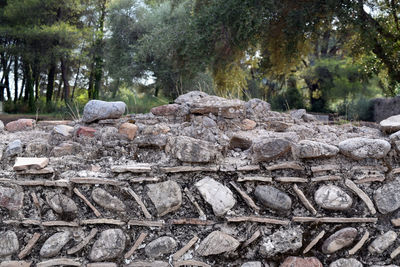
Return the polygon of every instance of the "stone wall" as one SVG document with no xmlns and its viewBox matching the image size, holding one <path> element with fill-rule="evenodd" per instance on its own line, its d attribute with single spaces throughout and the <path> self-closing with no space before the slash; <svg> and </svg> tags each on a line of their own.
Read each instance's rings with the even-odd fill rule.
<svg viewBox="0 0 400 267">
<path fill-rule="evenodd" d="M 372 100 L 373 114 L 373 119 L 375 122 L 379 122 L 391 116 L 397 115 L 400 114 L 400 98 L 398 95 L 397 97 L 391 98 L 380 98 L 374 99 Z"/>
<path fill-rule="evenodd" d="M 19 120 L 0 127 L 0 266 L 255 266 L 387 266 L 400 263 L 397 228 L 400 224 L 400 166 L 399 157 L 400 133 L 388 135 L 375 128 L 352 125 L 327 125 L 301 110 L 285 113 L 271 112 L 268 103 L 255 99 L 245 102 L 209 96 L 200 92 L 193 92 L 176 98 L 176 103 L 155 108 L 148 114 L 132 114 L 123 117 L 123 103 L 89 105 L 90 109 L 101 107 L 101 113 L 85 109 L 85 122 L 35 122 L 31 120 Z"/>
</svg>

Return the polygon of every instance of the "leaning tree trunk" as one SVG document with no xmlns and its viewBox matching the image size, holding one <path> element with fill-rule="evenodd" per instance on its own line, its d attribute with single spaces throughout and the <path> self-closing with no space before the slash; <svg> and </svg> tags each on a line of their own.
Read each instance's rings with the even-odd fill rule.
<svg viewBox="0 0 400 267">
<path fill-rule="evenodd" d="M 64 87 L 64 95 L 63 93 L 65 103 L 68 103 L 70 99 L 69 100 L 70 92 L 69 79 L 68 72 L 68 68 L 66 60 L 64 57 L 61 57 L 61 71 L 62 79 Z"/>
<path fill-rule="evenodd" d="M 50 66 L 48 74 L 47 88 L 46 93 L 46 103 L 48 106 L 51 102 L 54 90 L 54 85 L 56 70 L 56 65 L 54 61 L 54 59 L 50 65 Z"/>
</svg>

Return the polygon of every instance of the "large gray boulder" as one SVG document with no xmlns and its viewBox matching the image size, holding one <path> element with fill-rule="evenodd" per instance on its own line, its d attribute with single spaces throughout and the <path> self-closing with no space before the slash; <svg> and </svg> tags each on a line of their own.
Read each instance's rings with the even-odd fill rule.
<svg viewBox="0 0 400 267">
<path fill-rule="evenodd" d="M 339 143 L 339 148 L 341 153 L 356 160 L 368 158 L 380 159 L 386 156 L 389 151 L 390 151 L 391 147 L 390 143 L 384 140 L 380 139 L 358 138 L 352 138 L 343 141 Z"/>
<path fill-rule="evenodd" d="M 244 118 L 246 113 L 245 102 L 238 99 L 226 99 L 221 97 L 215 96 L 206 96 L 190 103 L 189 102 L 190 112 L 194 114 L 209 114 L 211 113 L 217 116 L 227 118 L 231 118 L 229 119 L 240 117 Z"/>
<path fill-rule="evenodd" d="M 216 145 L 210 142 L 189 137 L 185 136 L 180 136 L 176 137 L 172 137 L 168 138 L 167 147 L 166 145 L 165 151 L 172 154 L 182 162 L 205 163 L 210 162 L 216 159 L 218 152 Z"/>
<path fill-rule="evenodd" d="M 381 130 L 387 133 L 392 133 L 400 130 L 400 115 L 394 115 L 396 116 L 392 116 L 386 119 L 381 121 L 380 124 Z"/>
<path fill-rule="evenodd" d="M 259 121 L 264 119 L 269 116 L 268 115 L 271 109 L 270 104 L 262 100 L 255 98 L 256 99 L 252 99 L 245 103 L 246 111 L 246 117 L 256 121 Z"/>
<path fill-rule="evenodd" d="M 98 120 L 109 119 L 117 119 L 121 117 L 125 112 L 126 108 L 126 104 L 120 101 L 116 102 L 109 102 L 98 100 L 91 100 L 85 105 L 83 113 L 82 121 L 86 123 L 90 123 Z"/>
<path fill-rule="evenodd" d="M 331 145 L 319 142 L 308 140 L 301 140 L 297 145 L 293 145 L 292 150 L 294 156 L 300 158 L 308 159 L 309 158 L 321 158 L 332 157 L 338 154 L 339 150 L 336 146 Z"/>
<path fill-rule="evenodd" d="M 290 151 L 291 147 L 291 142 L 285 139 L 281 138 L 267 138 L 265 139 L 258 139 L 257 141 L 253 142 L 252 148 L 253 156 L 253 161 L 257 162 L 268 161 L 272 160 L 281 156 L 285 154 Z"/>
</svg>

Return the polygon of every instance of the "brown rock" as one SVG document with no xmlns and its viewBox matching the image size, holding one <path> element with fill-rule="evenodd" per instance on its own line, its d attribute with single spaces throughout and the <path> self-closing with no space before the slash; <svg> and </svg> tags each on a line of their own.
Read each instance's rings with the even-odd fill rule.
<svg viewBox="0 0 400 267">
<path fill-rule="evenodd" d="M 66 143 L 62 143 L 58 146 L 54 147 L 51 153 L 54 156 L 58 157 L 67 155 L 71 155 L 74 154 L 74 146 L 72 143 L 68 143 L 64 142 Z"/>
<path fill-rule="evenodd" d="M 246 150 L 250 148 L 252 144 L 252 140 L 251 139 L 241 135 L 235 135 L 231 137 L 230 142 L 230 147 L 231 149 L 238 148 L 243 149 L 241 150 Z"/>
<path fill-rule="evenodd" d="M 125 123 L 123 123 L 119 128 L 119 133 L 125 136 L 130 140 L 132 140 L 134 139 L 136 135 L 139 127 L 134 124 L 127 122 Z"/>
<path fill-rule="evenodd" d="M 92 191 L 92 199 L 99 205 L 106 209 L 118 211 L 124 211 L 125 209 L 125 205 L 121 200 L 116 197 L 111 195 L 111 194 L 104 190 L 100 188 L 97 188 Z"/>
<path fill-rule="evenodd" d="M 202 256 L 215 255 L 216 255 L 235 250 L 240 244 L 236 239 L 229 235 L 219 231 L 215 231 L 211 233 L 202 241 L 197 250 L 197 253 Z"/>
<path fill-rule="evenodd" d="M 347 227 L 336 232 L 328 238 L 325 241 L 322 246 L 322 252 L 326 254 L 330 254 L 335 252 L 339 250 L 352 244 L 357 235 L 357 229 L 351 227 Z"/>
<path fill-rule="evenodd" d="M 24 194 L 23 192 L 19 192 L 16 190 L 12 188 L 6 187 L 0 187 L 0 207 L 2 207 L 6 208 L 11 211 L 15 211 L 21 209 L 23 205 Z"/>
<path fill-rule="evenodd" d="M 49 159 L 47 158 L 35 158 L 21 157 L 17 157 L 15 163 L 13 167 L 13 169 L 17 171 L 31 169 L 41 169 L 45 168 L 48 164 L 49 163 Z"/>
<path fill-rule="evenodd" d="M 316 258 L 314 257 L 307 257 L 303 258 L 299 257 L 289 257 L 285 259 L 285 261 L 279 266 L 282 267 L 323 267 L 322 263 Z"/>
<path fill-rule="evenodd" d="M 89 127 L 82 126 L 78 128 L 77 133 L 76 133 L 78 137 L 82 136 L 89 137 L 94 137 L 94 133 L 96 132 L 96 129 Z"/>
<path fill-rule="evenodd" d="M 261 139 L 256 142 L 253 142 L 253 146 L 252 147 L 254 160 L 258 162 L 261 161 L 269 161 L 282 155 L 285 154 L 291 150 L 291 143 L 287 140 L 279 138 L 270 138 L 266 139 Z"/>
<path fill-rule="evenodd" d="M 255 128 L 257 124 L 255 121 L 248 119 L 244 119 L 242 122 L 241 129 L 245 131 L 251 130 Z"/>
<path fill-rule="evenodd" d="M 151 109 L 151 113 L 157 116 L 165 116 L 176 115 L 179 109 L 179 105 L 177 104 L 169 104 L 165 105 L 159 106 Z"/>
<path fill-rule="evenodd" d="M 18 119 L 20 120 L 10 122 L 7 124 L 6 125 L 6 130 L 10 132 L 13 132 L 25 130 L 33 128 L 34 124 L 34 120 L 32 119 Z"/>
<path fill-rule="evenodd" d="M 206 96 L 189 104 L 190 108 L 190 112 L 194 114 L 207 114 L 211 113 L 215 115 L 224 117 L 225 118 L 236 118 L 242 116 L 244 117 L 245 113 L 246 113 L 245 102 L 237 99 L 226 99 L 221 97 L 213 96 Z"/>
</svg>

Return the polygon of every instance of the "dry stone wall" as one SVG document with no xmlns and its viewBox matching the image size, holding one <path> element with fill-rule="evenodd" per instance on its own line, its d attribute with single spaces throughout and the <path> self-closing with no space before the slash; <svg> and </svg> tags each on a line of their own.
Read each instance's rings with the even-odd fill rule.
<svg viewBox="0 0 400 267">
<path fill-rule="evenodd" d="M 175 103 L 153 108 L 150 114 L 132 114 L 123 116 L 124 103 L 91 102 L 84 110 L 85 122 L 19 120 L 0 127 L 0 266 L 237 266 L 250 267 L 273 266 L 395 266 L 400 265 L 398 231 L 400 224 L 400 168 L 398 142 L 400 134 L 391 130 L 352 125 L 331 125 L 317 121 L 314 117 L 301 110 L 288 113 L 271 112 L 269 103 L 256 99 L 247 102 L 220 98 L 200 92 L 191 92 L 177 98 Z"/>
</svg>

